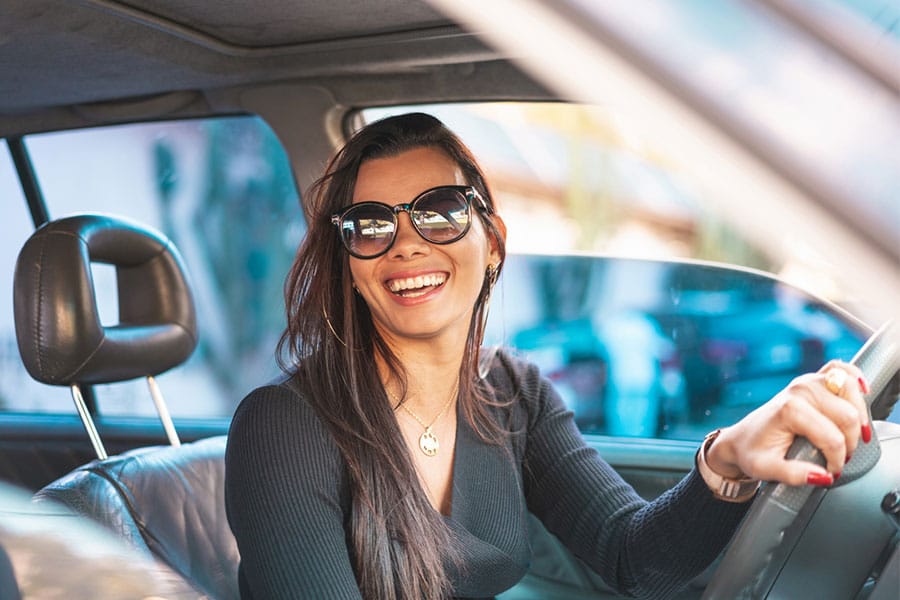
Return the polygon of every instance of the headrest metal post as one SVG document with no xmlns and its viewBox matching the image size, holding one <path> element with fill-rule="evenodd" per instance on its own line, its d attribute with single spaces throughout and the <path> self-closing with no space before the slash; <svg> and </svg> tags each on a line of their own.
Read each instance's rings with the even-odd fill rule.
<svg viewBox="0 0 900 600">
<path fill-rule="evenodd" d="M 147 380 L 151 395 L 171 446 L 177 447 L 181 444 L 170 415 L 160 390 L 153 376 L 147 376 Z"/>
<path fill-rule="evenodd" d="M 71 387 L 72 396 L 77 410 L 97 456 L 101 460 L 106 460 L 108 456 L 101 439 L 96 429 L 92 418 L 88 410 L 78 384 L 73 384 Z"/>
</svg>

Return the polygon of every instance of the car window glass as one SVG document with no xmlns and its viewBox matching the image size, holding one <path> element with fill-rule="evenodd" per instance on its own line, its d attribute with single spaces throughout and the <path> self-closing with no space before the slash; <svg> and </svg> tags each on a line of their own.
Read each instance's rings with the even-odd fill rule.
<svg viewBox="0 0 900 600">
<path fill-rule="evenodd" d="M 3 217 L 0 221 L 0 255 L 7 257 L 0 265 L 0 316 L 0 411 L 11 412 L 73 412 L 72 401 L 67 389 L 42 385 L 33 380 L 27 373 L 19 355 L 15 332 L 13 305 L 13 278 L 16 258 L 19 250 L 34 229 L 10 155 L 3 144 L 0 153 L 0 201 Z"/>
<path fill-rule="evenodd" d="M 230 417 L 238 400 L 250 389 L 275 375 L 274 348 L 283 327 L 282 281 L 305 229 L 290 166 L 278 139 L 262 120 L 253 116 L 130 125 L 28 136 L 25 140 L 52 219 L 78 212 L 116 213 L 158 229 L 175 242 L 185 262 L 197 305 L 200 344 L 187 363 L 158 377 L 159 385 L 173 416 L 207 416 Z M 151 415 L 156 414 L 144 381 L 96 386 L 100 414 Z M 114 269 L 93 266 L 104 323 L 117 320 Z"/>
<path fill-rule="evenodd" d="M 753 244 L 716 216 L 714 198 L 709 198 L 677 158 L 668 156 L 649 139 L 638 137 L 623 115 L 602 107 L 557 103 L 456 104 L 388 107 L 360 111 L 365 122 L 416 109 L 438 116 L 468 144 L 486 172 L 493 195 L 508 228 L 506 265 L 493 299 L 485 342 L 513 347 L 539 365 L 572 410 L 583 433 L 698 440 L 710 430 L 730 424 L 772 396 L 797 375 L 815 369 L 831 358 L 850 359 L 866 337 L 867 329 L 843 311 L 757 270 L 772 273 L 837 301 L 846 297 L 819 264 L 802 256 L 778 257 Z M 739 266 L 729 269 L 692 261 L 699 260 Z"/>
<path fill-rule="evenodd" d="M 799 374 L 814 371 L 831 358 L 850 360 L 869 334 L 867 328 L 833 306 L 765 274 L 704 263 L 582 256 L 510 255 L 492 303 L 492 314 L 486 335 L 488 343 L 511 346 L 537 364 L 573 412 L 583 433 L 698 440 L 711 430 L 734 423 L 757 406 L 767 401 Z"/>
</svg>

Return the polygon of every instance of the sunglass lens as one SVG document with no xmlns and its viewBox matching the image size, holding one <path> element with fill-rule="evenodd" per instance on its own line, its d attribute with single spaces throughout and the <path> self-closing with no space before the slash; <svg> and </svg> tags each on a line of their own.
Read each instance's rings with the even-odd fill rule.
<svg viewBox="0 0 900 600">
<path fill-rule="evenodd" d="M 446 243 L 459 238 L 466 233 L 469 225 L 470 215 L 466 198 L 460 190 L 449 188 L 437 188 L 418 198 L 413 208 L 412 217 L 417 228 L 426 239 L 438 243 Z"/>
<path fill-rule="evenodd" d="M 359 204 L 345 213 L 341 222 L 341 234 L 345 244 L 352 253 L 361 257 L 374 256 L 380 253 L 388 247 L 392 241 L 396 224 L 393 213 L 386 207 L 378 205 Z"/>
</svg>

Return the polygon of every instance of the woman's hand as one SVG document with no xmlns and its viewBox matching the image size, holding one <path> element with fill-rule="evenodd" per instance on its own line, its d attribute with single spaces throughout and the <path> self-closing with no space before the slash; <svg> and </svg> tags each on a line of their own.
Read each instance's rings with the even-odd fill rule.
<svg viewBox="0 0 900 600">
<path fill-rule="evenodd" d="M 816 373 L 799 376 L 772 399 L 749 414 L 736 424 L 723 430 L 706 452 L 707 463 L 713 471 L 724 477 L 737 478 L 744 476 L 766 481 L 776 481 L 796 486 L 805 484 L 830 485 L 838 477 L 860 441 L 867 444 L 871 438 L 871 426 L 863 396 L 868 392 L 868 385 L 861 371 L 855 366 L 839 361 L 831 361 Z M 804 436 L 823 453 L 827 461 L 825 468 L 810 462 L 784 459 L 796 435 Z"/>
</svg>

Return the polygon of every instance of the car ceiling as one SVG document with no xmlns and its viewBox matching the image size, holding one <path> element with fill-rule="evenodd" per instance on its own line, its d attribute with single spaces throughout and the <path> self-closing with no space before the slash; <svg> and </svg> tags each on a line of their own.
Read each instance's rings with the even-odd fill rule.
<svg viewBox="0 0 900 600">
<path fill-rule="evenodd" d="M 427 73 L 430 85 L 447 88 L 433 90 L 432 96 L 445 99 L 454 86 L 452 75 L 482 68 L 498 70 L 497 77 L 479 77 L 486 82 L 515 78 L 519 89 L 538 89 L 475 36 L 463 30 L 421 0 L 229 0 L 220 2 L 163 0 L 5 0 L 0 11 L 0 130 L 37 130 L 49 125 L 33 117 L 51 113 L 57 107 L 140 99 L 165 93 L 231 88 L 252 83 L 305 80 L 367 82 L 375 98 L 387 74 L 402 78 Z"/>
</svg>

